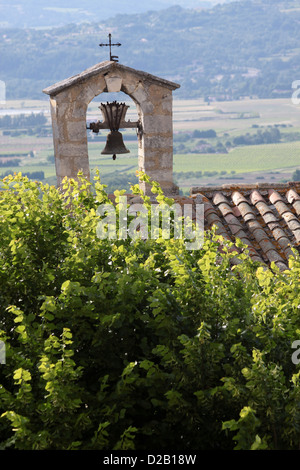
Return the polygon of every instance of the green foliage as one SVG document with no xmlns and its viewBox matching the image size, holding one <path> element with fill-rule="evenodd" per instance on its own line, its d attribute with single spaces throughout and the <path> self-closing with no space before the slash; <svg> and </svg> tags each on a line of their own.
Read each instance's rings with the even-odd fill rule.
<svg viewBox="0 0 300 470">
<path fill-rule="evenodd" d="M 0 440 L 2 449 L 147 449 L 203 450 L 208 449 L 299 449 L 300 423 L 299 398 L 299 366 L 292 361 L 292 344 L 300 335 L 299 302 L 299 284 L 300 262 L 298 255 L 290 263 L 290 270 L 280 273 L 276 268 L 266 269 L 251 261 L 244 246 L 239 244 L 240 254 L 212 231 L 205 233 L 203 246 L 198 250 L 187 250 L 183 239 L 99 239 L 96 235 L 96 227 L 101 218 L 97 210 L 100 205 L 111 203 L 97 175 L 93 187 L 79 175 L 80 183 L 65 179 L 63 191 L 51 186 L 31 181 L 20 175 L 5 177 L 0 195 L 0 339 L 6 345 L 6 364 L 0 365 Z M 173 201 L 165 198 L 157 184 L 152 185 L 158 202 L 169 204 Z M 143 196 L 147 208 L 151 202 L 133 185 L 132 193 Z M 119 196 L 124 192 L 116 191 L 117 210 L 121 209 Z M 232 268 L 230 260 L 234 257 L 240 261 Z"/>
</svg>

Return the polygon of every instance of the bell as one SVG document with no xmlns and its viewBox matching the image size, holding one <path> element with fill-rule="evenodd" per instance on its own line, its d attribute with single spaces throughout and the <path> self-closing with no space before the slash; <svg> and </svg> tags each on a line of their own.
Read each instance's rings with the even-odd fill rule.
<svg viewBox="0 0 300 470">
<path fill-rule="evenodd" d="M 123 140 L 122 134 L 118 131 L 112 131 L 107 135 L 107 139 L 105 147 L 101 153 L 102 154 L 112 154 L 114 161 L 116 158 L 116 154 L 120 154 L 129 153 L 131 152 L 125 147 Z"/>
</svg>

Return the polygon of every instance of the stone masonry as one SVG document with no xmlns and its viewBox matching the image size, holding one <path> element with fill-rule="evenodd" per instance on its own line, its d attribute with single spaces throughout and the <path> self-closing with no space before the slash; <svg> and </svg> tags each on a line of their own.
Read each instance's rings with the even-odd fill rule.
<svg viewBox="0 0 300 470">
<path fill-rule="evenodd" d="M 59 186 L 64 177 L 76 178 L 80 169 L 88 179 L 90 175 L 86 123 L 86 115 L 89 103 L 97 96 L 104 92 L 124 92 L 135 102 L 139 119 L 142 125 L 142 131 L 138 136 L 138 168 L 160 184 L 165 194 L 170 196 L 178 194 L 178 188 L 173 182 L 173 130 L 172 107 L 172 91 L 178 88 L 178 84 L 154 76 L 122 65 L 113 61 L 104 61 L 92 67 L 77 75 L 57 83 L 43 90 L 50 97 L 50 101 L 57 180 Z M 149 195 L 149 188 L 140 181 L 141 188 Z M 99 168 L 101 173 L 101 164 L 99 160 Z"/>
</svg>

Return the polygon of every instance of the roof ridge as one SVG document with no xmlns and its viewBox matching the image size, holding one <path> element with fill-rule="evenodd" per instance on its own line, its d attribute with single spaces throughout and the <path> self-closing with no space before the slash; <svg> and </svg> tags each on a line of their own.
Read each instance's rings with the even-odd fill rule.
<svg viewBox="0 0 300 470">
<path fill-rule="evenodd" d="M 42 90 L 44 93 L 53 96 L 57 94 L 66 89 L 76 85 L 98 74 L 102 73 L 107 72 L 111 69 L 116 70 L 118 69 L 142 76 L 146 80 L 157 82 L 166 87 L 174 90 L 180 87 L 180 85 L 176 83 L 163 78 L 158 77 L 147 72 L 139 70 L 117 63 L 114 61 L 104 61 L 90 67 L 79 73 L 56 83 Z"/>
<path fill-rule="evenodd" d="M 229 184 L 225 184 L 217 186 L 195 186 L 190 188 L 190 194 L 195 194 L 202 191 L 209 192 L 219 191 L 226 190 L 238 190 L 236 191 L 243 190 L 266 189 L 285 190 L 295 188 L 300 190 L 300 181 L 289 181 L 291 182 L 281 183 L 250 183 L 234 184 L 236 183 Z"/>
</svg>

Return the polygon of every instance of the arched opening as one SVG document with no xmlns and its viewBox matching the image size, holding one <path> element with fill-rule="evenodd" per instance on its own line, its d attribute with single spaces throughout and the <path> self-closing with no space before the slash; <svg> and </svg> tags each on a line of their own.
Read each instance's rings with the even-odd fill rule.
<svg viewBox="0 0 300 470">
<path fill-rule="evenodd" d="M 111 194 L 117 189 L 125 189 L 129 191 L 130 187 L 129 183 L 135 184 L 138 183 L 138 178 L 134 175 L 138 167 L 138 140 L 136 128 L 127 128 L 125 129 L 121 127 L 119 130 L 122 134 L 125 147 L 129 150 L 129 153 L 117 154 L 114 161 L 111 155 L 107 155 L 101 153 L 105 147 L 109 129 L 101 129 L 96 133 L 87 128 L 87 133 L 88 149 L 91 178 L 92 179 L 96 169 L 100 171 L 101 182 L 107 186 L 106 191 Z M 117 93 L 104 92 L 97 96 L 89 103 L 87 111 L 87 127 L 92 123 L 99 121 L 103 122 L 103 116 L 99 106 L 103 103 L 116 101 L 119 103 L 125 103 L 128 107 L 125 117 L 125 121 L 137 122 L 139 118 L 137 108 L 135 103 L 128 95 L 121 91 Z"/>
<path fill-rule="evenodd" d="M 137 181 L 134 169 L 138 169 L 144 172 L 154 181 L 158 182 L 166 195 L 178 194 L 178 188 L 173 182 L 173 139 L 172 116 L 172 93 L 179 85 L 143 72 L 134 70 L 116 63 L 106 61 L 92 67 L 77 75 L 46 88 L 44 92 L 50 96 L 50 101 L 57 181 L 59 186 L 66 177 L 76 178 L 80 170 L 87 178 L 91 178 L 91 170 L 98 166 L 101 173 L 103 184 L 106 178 L 105 173 L 114 173 L 112 180 L 116 181 L 116 170 L 121 169 L 126 178 L 133 183 L 139 183 L 140 188 L 148 195 L 153 196 L 150 185 L 143 181 Z M 96 141 L 90 143 L 90 156 L 88 149 L 87 120 L 87 113 L 96 115 L 99 130 L 103 128 L 97 108 L 93 110 L 95 103 L 107 102 L 112 92 L 117 93 L 118 103 L 122 97 L 131 105 L 130 113 L 136 108 L 139 121 L 134 123 L 134 128 L 127 132 L 128 125 L 127 116 L 122 115 L 123 122 L 118 127 L 120 131 L 125 127 L 124 137 L 128 146 L 132 146 L 132 152 L 121 156 L 116 160 L 110 160 L 110 156 L 102 157 L 100 144 L 106 143 L 98 141 L 99 149 L 96 145 Z M 126 141 L 126 136 L 135 132 L 138 126 L 138 138 L 134 141 Z M 130 179 L 125 173 L 130 170 Z M 125 185 L 118 185 L 117 189 L 121 188 Z M 121 95 L 121 91 L 127 96 Z M 100 136 L 104 136 L 102 130 Z"/>
</svg>

